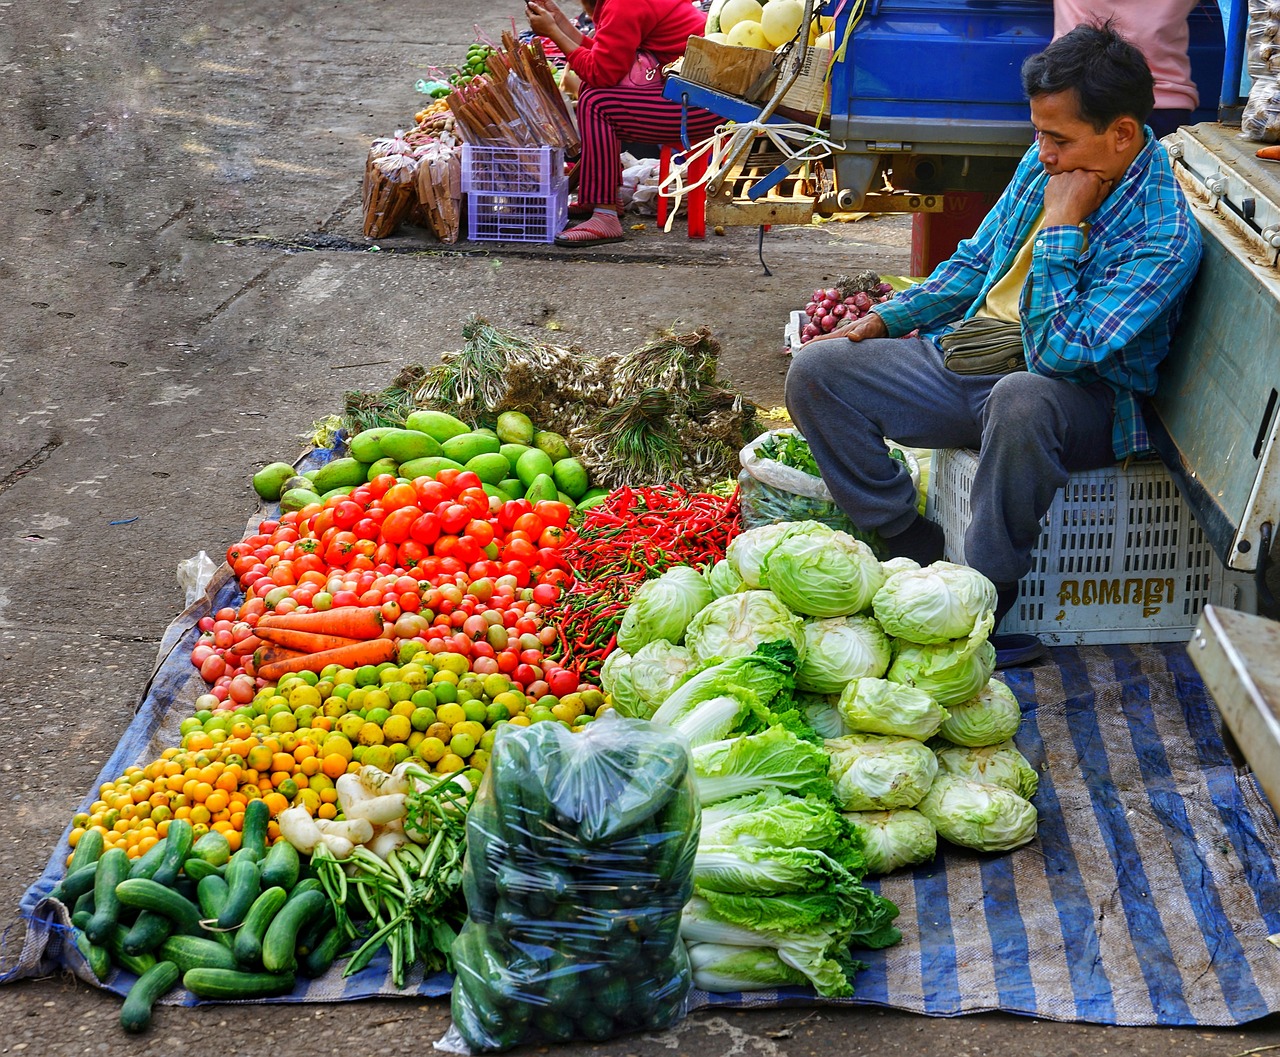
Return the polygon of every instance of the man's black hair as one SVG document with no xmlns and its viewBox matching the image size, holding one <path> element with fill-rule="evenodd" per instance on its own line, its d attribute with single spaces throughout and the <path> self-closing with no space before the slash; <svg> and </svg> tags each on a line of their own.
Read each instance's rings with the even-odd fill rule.
<svg viewBox="0 0 1280 1057">
<path fill-rule="evenodd" d="M 1090 123 L 1096 131 L 1103 132 L 1117 117 L 1130 116 L 1144 124 L 1154 107 L 1154 81 L 1146 60 L 1140 51 L 1115 31 L 1112 19 L 1100 24 L 1082 24 L 1054 41 L 1042 51 L 1025 59 L 1021 69 L 1023 89 L 1028 98 L 1070 90 L 1076 91 L 1081 119 Z"/>
</svg>

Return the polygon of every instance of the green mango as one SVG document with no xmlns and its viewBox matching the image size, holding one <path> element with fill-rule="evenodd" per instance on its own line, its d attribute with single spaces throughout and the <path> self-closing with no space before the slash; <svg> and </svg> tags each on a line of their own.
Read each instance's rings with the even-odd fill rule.
<svg viewBox="0 0 1280 1057">
<path fill-rule="evenodd" d="M 516 475 L 527 489 L 538 476 L 545 475 L 550 476 L 554 463 L 550 456 L 539 448 L 532 448 L 520 456 L 515 467 Z"/>
<path fill-rule="evenodd" d="M 358 485 L 366 482 L 368 465 L 354 458 L 346 457 L 332 460 L 319 468 L 311 478 L 317 493 L 321 494 L 333 488 L 345 485 Z"/>
<path fill-rule="evenodd" d="M 370 463 L 375 462 L 386 454 L 381 447 L 381 438 L 385 435 L 394 431 L 394 427 L 374 427 L 362 431 L 351 438 L 348 444 L 348 451 L 351 456 L 363 462 Z"/>
<path fill-rule="evenodd" d="M 398 462 L 407 462 L 418 458 L 443 455 L 441 444 L 428 434 L 420 431 L 404 429 L 406 430 L 391 430 L 381 438 L 380 444 L 383 454 L 394 459 Z"/>
<path fill-rule="evenodd" d="M 465 464 L 465 468 L 477 474 L 484 483 L 497 486 L 511 471 L 511 467 L 507 459 L 498 453 L 482 453 L 468 460 Z"/>
<path fill-rule="evenodd" d="M 399 461 L 388 456 L 385 456 L 370 464 L 366 473 L 366 479 L 371 482 L 374 478 L 383 474 L 397 474 L 399 469 Z"/>
<path fill-rule="evenodd" d="M 508 411 L 497 416 L 496 431 L 498 438 L 505 443 L 515 443 L 527 446 L 532 444 L 535 433 L 535 428 L 529 416 L 517 411 Z"/>
<path fill-rule="evenodd" d="M 261 499 L 274 502 L 280 498 L 285 481 L 295 476 L 297 472 L 291 464 L 283 462 L 273 462 L 264 466 L 253 475 L 252 483 L 255 491 Z"/>
<path fill-rule="evenodd" d="M 406 419 L 405 428 L 419 431 L 428 434 L 441 443 L 453 437 L 469 432 L 471 427 L 455 417 L 446 413 L 427 409 L 421 409 L 411 413 Z"/>
<path fill-rule="evenodd" d="M 534 446 L 547 453 L 554 462 L 570 457 L 572 453 L 564 437 L 557 433 L 550 431 L 538 431 L 534 433 L 533 442 Z"/>
<path fill-rule="evenodd" d="M 576 500 L 586 494 L 589 484 L 587 470 L 580 460 L 572 457 L 568 457 L 555 462 L 553 466 L 552 475 L 557 486 Z"/>
<path fill-rule="evenodd" d="M 558 501 L 559 493 L 552 478 L 549 474 L 540 474 L 533 479 L 525 493 L 525 498 L 532 503 L 540 501 Z"/>
<path fill-rule="evenodd" d="M 286 512 L 298 510 L 305 506 L 322 502 L 321 496 L 315 492 L 300 488 L 294 488 L 284 493 L 280 498 L 281 509 Z"/>
</svg>

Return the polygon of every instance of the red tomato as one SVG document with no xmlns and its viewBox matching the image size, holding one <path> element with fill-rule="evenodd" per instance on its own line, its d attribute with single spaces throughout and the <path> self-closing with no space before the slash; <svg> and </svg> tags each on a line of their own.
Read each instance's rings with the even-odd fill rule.
<svg viewBox="0 0 1280 1057">
<path fill-rule="evenodd" d="M 410 529 L 411 538 L 421 544 L 429 546 L 439 538 L 441 531 L 441 524 L 439 516 L 434 513 L 424 513 L 413 522 Z"/>
<path fill-rule="evenodd" d="M 453 554 L 458 560 L 469 565 L 479 560 L 482 556 L 481 549 L 470 536 L 460 536 Z"/>
<path fill-rule="evenodd" d="M 368 483 L 368 489 L 372 498 L 377 499 L 381 499 L 397 482 L 396 478 L 390 474 L 380 474 Z"/>
<path fill-rule="evenodd" d="M 499 671 L 505 674 L 510 674 L 515 671 L 519 664 L 517 655 L 508 649 L 497 654 L 496 659 L 498 663 Z"/>
<path fill-rule="evenodd" d="M 461 538 L 452 534 L 443 534 L 437 540 L 432 549 L 434 555 L 442 559 L 450 556 L 454 554 Z"/>
<path fill-rule="evenodd" d="M 549 605 L 554 603 L 559 596 L 559 589 L 552 585 L 545 583 L 541 583 L 533 588 L 533 600 L 541 605 Z"/>
<path fill-rule="evenodd" d="M 381 528 L 382 539 L 389 544 L 398 545 L 410 538 L 413 524 L 422 515 L 422 511 L 415 505 L 403 505 L 393 510 L 383 522 Z"/>
<path fill-rule="evenodd" d="M 451 556 L 440 560 L 440 572 L 452 575 L 461 572 L 465 571 L 466 565 L 455 557 Z"/>
<path fill-rule="evenodd" d="M 558 548 L 563 546 L 566 540 L 567 535 L 566 530 L 562 527 L 551 525 L 542 532 L 538 539 L 539 546 L 542 548 Z"/>
<path fill-rule="evenodd" d="M 398 601 L 402 611 L 416 613 L 421 609 L 421 597 L 416 590 L 401 593 L 398 597 Z"/>
<path fill-rule="evenodd" d="M 547 524 L 563 528 L 567 525 L 572 512 L 570 507 L 566 504 L 558 501 L 550 501 L 544 500 L 537 502 L 534 506 L 534 510 Z"/>
<path fill-rule="evenodd" d="M 279 520 L 267 519 L 260 522 L 258 528 L 258 533 L 263 536 L 268 535 L 276 529 L 281 524 Z"/>
<path fill-rule="evenodd" d="M 464 534 L 474 541 L 479 548 L 483 548 L 493 541 L 495 534 L 495 529 L 489 521 L 476 518 L 468 522 L 464 529 Z"/>
<path fill-rule="evenodd" d="M 464 490 L 473 489 L 482 489 L 482 482 L 478 475 L 472 471 L 465 470 L 458 474 L 453 483 L 452 487 L 459 493 Z"/>
<path fill-rule="evenodd" d="M 481 487 L 463 489 L 458 493 L 457 501 L 471 511 L 473 517 L 482 517 L 487 515 L 489 508 L 489 497 Z"/>
<path fill-rule="evenodd" d="M 340 590 L 333 594 L 333 607 L 353 606 L 359 604 L 359 597 L 355 592 L 347 590 Z"/>
<path fill-rule="evenodd" d="M 367 564 L 360 567 L 372 569 L 374 562 L 371 560 L 377 549 L 376 532 L 373 538 L 363 538 L 357 537 L 356 541 L 352 548 L 354 556 L 366 558 Z"/>
<path fill-rule="evenodd" d="M 401 616 L 402 610 L 397 600 L 390 600 L 381 602 L 380 610 L 383 620 L 393 624 Z"/>
<path fill-rule="evenodd" d="M 367 507 L 373 497 L 368 484 L 356 487 L 347 498 L 361 506 L 362 510 Z"/>
<path fill-rule="evenodd" d="M 516 586 L 520 587 L 524 587 L 528 585 L 531 579 L 531 575 L 528 565 L 522 561 L 514 560 L 506 560 L 504 563 L 504 575 L 509 575 L 515 578 Z"/>
<path fill-rule="evenodd" d="M 385 541 L 378 544 L 377 550 L 374 552 L 373 559 L 378 568 L 388 571 L 392 569 L 398 560 L 398 550 L 395 544 Z"/>
<path fill-rule="evenodd" d="M 366 516 L 358 521 L 351 528 L 358 540 L 376 540 L 379 534 L 380 528 L 380 523 L 372 518 Z"/>
<path fill-rule="evenodd" d="M 533 507 L 529 500 L 523 499 L 512 500 L 502 504 L 498 512 L 499 525 L 505 529 L 510 529 L 521 515 L 532 511 Z"/>
<path fill-rule="evenodd" d="M 526 663 L 520 663 L 514 669 L 512 674 L 515 681 L 523 685 L 527 685 L 540 677 L 534 667 Z"/>
<path fill-rule="evenodd" d="M 410 539 L 401 544 L 398 549 L 398 560 L 396 564 L 400 567 L 406 569 L 413 569 L 421 566 L 423 562 L 429 558 L 430 552 L 425 544 L 416 539 Z"/>
<path fill-rule="evenodd" d="M 500 565 L 494 561 L 485 559 L 473 563 L 467 571 L 469 579 L 474 582 L 478 580 L 495 578 L 501 571 Z"/>
<path fill-rule="evenodd" d="M 390 512 L 416 503 L 418 498 L 416 490 L 412 484 L 408 483 L 401 484 L 397 483 L 387 490 L 381 499 L 381 504 L 384 509 Z"/>
<path fill-rule="evenodd" d="M 362 518 L 364 511 L 361 505 L 349 499 L 338 504 L 333 511 L 333 523 L 341 529 L 349 529 Z"/>
<path fill-rule="evenodd" d="M 437 504 L 450 498 L 450 492 L 444 485 L 433 479 L 425 476 L 415 479 L 413 483 L 417 494 L 419 505 L 425 508 L 433 507 Z"/>
<path fill-rule="evenodd" d="M 510 563 L 514 562 L 529 563 L 537 557 L 537 548 L 528 540 L 516 538 L 510 538 L 501 551 L 500 557 L 503 562 Z"/>
<path fill-rule="evenodd" d="M 452 468 L 445 468 L 436 474 L 436 481 L 447 488 L 450 494 L 456 494 L 457 490 L 453 487 L 457 479 L 464 471 Z"/>
<path fill-rule="evenodd" d="M 454 534 L 460 532 L 473 517 L 472 512 L 464 505 L 460 503 L 454 503 L 449 505 L 441 515 L 440 522 L 442 530 L 446 533 Z"/>
<path fill-rule="evenodd" d="M 578 675 L 574 672 L 564 668 L 560 668 L 549 674 L 548 683 L 551 693 L 557 697 L 562 697 L 568 694 L 575 692 L 580 681 Z"/>
<path fill-rule="evenodd" d="M 515 522 L 513 527 L 516 531 L 525 533 L 529 539 L 537 539 L 543 531 L 545 526 L 544 520 L 535 512 L 530 512 L 520 516 Z"/>
</svg>

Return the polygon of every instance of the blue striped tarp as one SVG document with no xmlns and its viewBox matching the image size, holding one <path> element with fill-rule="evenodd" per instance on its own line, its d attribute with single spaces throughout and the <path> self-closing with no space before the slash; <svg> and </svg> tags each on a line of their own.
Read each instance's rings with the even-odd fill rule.
<svg viewBox="0 0 1280 1057">
<path fill-rule="evenodd" d="M 866 955 L 852 1003 L 878 1005 L 942 1016 L 996 1010 L 1048 1019 L 1122 1025 L 1235 1025 L 1280 1011 L 1280 952 L 1267 938 L 1280 932 L 1280 826 L 1252 777 L 1238 773 L 1222 740 L 1218 715 L 1181 644 L 1054 649 L 1046 662 L 1002 674 L 1023 705 L 1025 719 L 1016 743 L 1039 772 L 1039 838 L 1013 853 L 989 857 L 949 846 L 929 865 L 882 879 L 872 885 L 901 908 L 902 944 Z M 237 597 L 224 568 L 206 600 L 186 610 L 165 634 L 154 675 L 135 718 L 92 788 L 178 741 L 178 725 L 205 686 L 188 660 L 198 616 Z M 46 868 L 19 904 L 28 928 L 22 955 L 0 982 L 65 968 L 96 984 L 68 935 L 65 907 L 45 898 L 61 875 L 68 850 L 65 832 Z M 274 1002 L 328 1002 L 400 994 L 431 998 L 448 993 L 451 980 L 444 973 L 412 980 L 403 992 L 391 987 L 385 961 L 377 961 L 348 980 L 335 971 Z M 694 993 L 692 1005 L 758 1006 L 818 1001 L 807 990 L 789 989 L 733 995 Z M 104 986 L 123 995 L 133 978 L 119 971 Z M 195 1005 L 195 997 L 178 990 L 167 1001 Z"/>
</svg>

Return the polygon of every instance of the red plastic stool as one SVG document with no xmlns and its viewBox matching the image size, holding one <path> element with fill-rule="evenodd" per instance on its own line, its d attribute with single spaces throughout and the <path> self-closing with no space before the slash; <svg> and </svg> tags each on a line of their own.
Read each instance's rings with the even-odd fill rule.
<svg viewBox="0 0 1280 1057">
<path fill-rule="evenodd" d="M 686 212 L 688 238 L 706 239 L 706 201 L 705 184 L 686 193 L 682 199 Z M 660 147 L 659 170 L 659 183 L 666 179 L 669 173 L 672 156 L 683 151 L 682 146 L 677 144 L 665 144 Z M 706 153 L 701 153 L 691 160 L 686 171 L 688 182 L 699 182 L 706 173 Z M 657 224 L 660 229 L 665 228 L 669 203 L 666 197 L 659 195 L 657 199 Z"/>
</svg>

